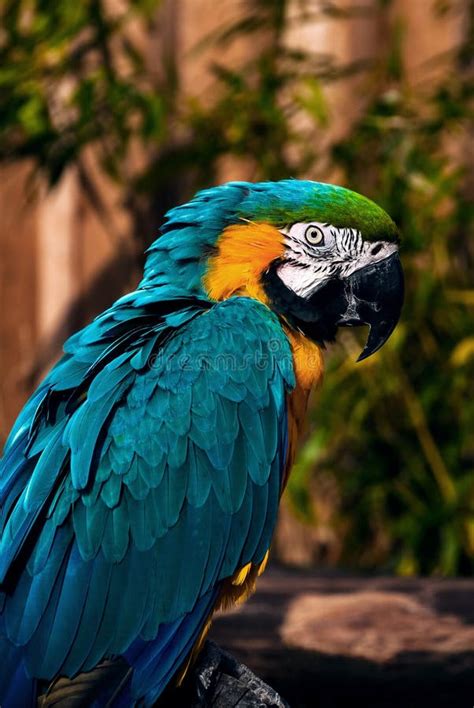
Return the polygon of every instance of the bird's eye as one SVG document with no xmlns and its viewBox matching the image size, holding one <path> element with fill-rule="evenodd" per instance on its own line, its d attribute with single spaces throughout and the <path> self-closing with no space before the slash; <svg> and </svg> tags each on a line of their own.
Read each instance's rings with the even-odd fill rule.
<svg viewBox="0 0 474 708">
<path fill-rule="evenodd" d="M 320 227 L 313 225 L 309 225 L 305 231 L 304 235 L 306 240 L 310 245 L 315 246 L 324 246 L 324 233 Z"/>
</svg>

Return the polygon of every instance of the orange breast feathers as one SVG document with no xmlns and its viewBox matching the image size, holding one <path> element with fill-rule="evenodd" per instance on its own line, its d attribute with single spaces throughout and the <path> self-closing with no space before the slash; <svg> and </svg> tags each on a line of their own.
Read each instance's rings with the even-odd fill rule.
<svg viewBox="0 0 474 708">
<path fill-rule="evenodd" d="M 307 421 L 306 415 L 309 395 L 312 389 L 318 387 L 322 382 L 324 370 L 324 361 L 320 347 L 300 333 L 285 327 L 286 333 L 289 339 L 293 355 L 293 361 L 296 383 L 295 388 L 288 397 L 288 452 L 283 487 L 286 485 L 295 457 L 299 443 L 306 429 Z"/>
</svg>

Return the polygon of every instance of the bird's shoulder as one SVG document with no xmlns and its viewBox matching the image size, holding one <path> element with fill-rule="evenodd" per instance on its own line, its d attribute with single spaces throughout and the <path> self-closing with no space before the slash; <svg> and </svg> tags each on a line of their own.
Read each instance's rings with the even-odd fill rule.
<svg viewBox="0 0 474 708">
<path fill-rule="evenodd" d="M 162 349 L 150 364 L 164 386 L 168 376 L 171 389 L 172 380 L 179 372 L 183 372 L 183 384 L 191 383 L 198 372 L 208 372 L 207 377 L 217 376 L 220 380 L 241 378 L 257 374 L 261 378 L 274 379 L 275 369 L 290 390 L 294 385 L 293 358 L 290 343 L 276 315 L 263 304 L 248 297 L 235 297 L 218 303 L 182 327 Z"/>
</svg>

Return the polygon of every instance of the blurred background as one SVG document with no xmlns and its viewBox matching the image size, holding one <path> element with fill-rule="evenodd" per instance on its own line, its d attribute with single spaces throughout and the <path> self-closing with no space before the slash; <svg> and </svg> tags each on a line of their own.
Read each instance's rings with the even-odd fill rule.
<svg viewBox="0 0 474 708">
<path fill-rule="evenodd" d="M 164 212 L 202 187 L 232 179 L 276 179 L 294 176 L 341 183 L 372 197 L 394 217 L 403 235 L 402 255 L 407 275 L 407 299 L 401 324 L 381 353 L 356 366 L 358 343 L 348 330 L 328 352 L 325 386 L 314 395 L 307 437 L 285 496 L 274 552 L 279 561 L 294 565 L 383 571 L 403 575 L 470 575 L 474 569 L 474 289 L 472 93 L 473 6 L 466 0 L 224 0 L 0 0 L 0 437 L 2 442 L 27 395 L 60 352 L 62 341 L 138 281 L 145 247 L 156 237 Z"/>
</svg>

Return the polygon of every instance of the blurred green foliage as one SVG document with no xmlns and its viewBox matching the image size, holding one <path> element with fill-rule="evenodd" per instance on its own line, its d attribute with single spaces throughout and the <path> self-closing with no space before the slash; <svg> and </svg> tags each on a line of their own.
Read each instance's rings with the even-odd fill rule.
<svg viewBox="0 0 474 708">
<path fill-rule="evenodd" d="M 125 252 L 139 259 L 148 240 L 142 234 L 154 234 L 153 205 L 156 189 L 143 198 L 137 184 L 150 169 L 135 157 L 141 152 L 152 156 L 161 149 L 167 139 L 174 109 L 174 74 L 166 63 L 166 56 L 161 57 L 163 65 L 157 69 L 143 47 L 147 34 L 156 33 L 155 18 L 159 0 L 135 0 L 113 3 L 103 0 L 0 0 L 0 160 L 9 163 L 27 158 L 33 166 L 33 175 L 39 170 L 53 187 L 70 165 L 76 168 L 84 194 L 105 224 L 111 225 L 90 158 L 91 152 L 103 173 L 117 183 L 132 217 L 131 241 Z"/>
<path fill-rule="evenodd" d="M 240 20 L 207 38 L 202 47 L 221 47 L 244 35 L 258 38 L 256 52 L 231 69 L 217 63 L 213 68 L 216 84 L 212 97 L 181 96 L 176 56 L 163 52 L 160 67 L 150 67 L 135 27 L 155 31 L 157 0 L 128 0 L 113 16 L 101 0 L 0 0 L 0 160 L 9 161 L 30 157 L 54 185 L 68 165 L 75 164 L 95 206 L 100 207 L 83 159 L 85 149 L 92 145 L 104 171 L 118 183 L 138 225 L 139 250 L 153 237 L 159 216 L 153 205 L 186 198 L 194 189 L 215 181 L 221 157 L 243 158 L 252 165 L 254 179 L 309 175 L 319 178 L 334 164 L 344 172 L 347 185 L 374 198 L 394 216 L 403 234 L 402 252 L 407 278 L 407 299 L 402 322 L 382 352 L 361 364 L 354 364 L 359 345 L 347 330 L 329 355 L 326 380 L 312 409 L 312 429 L 290 480 L 288 495 L 296 514 L 306 523 L 319 524 L 317 509 L 323 505 L 341 542 L 340 563 L 370 568 L 382 565 L 408 575 L 417 572 L 451 574 L 472 572 L 474 565 L 474 339 L 473 327 L 474 271 L 472 184 L 466 171 L 467 125 L 472 115 L 472 36 L 458 49 L 450 75 L 433 89 L 410 85 L 403 62 L 403 24 L 393 21 L 384 53 L 373 60 L 340 67 L 331 56 L 287 45 L 288 5 L 287 0 L 254 0 Z M 327 151 L 321 149 L 332 120 L 325 96 L 326 85 L 357 73 L 364 77 L 368 99 L 363 113 L 346 138 Z M 306 3 L 296 3 L 299 21 L 329 17 L 342 23 L 352 14 L 368 12 L 366 5 L 343 12 L 335 2 Z M 132 170 L 128 159 L 137 145 L 148 157 Z M 433 3 L 441 22 L 451 2 Z M 385 0 L 371 10 L 387 15 L 390 3 Z"/>
<path fill-rule="evenodd" d="M 66 166 L 81 159 L 83 149 L 92 143 L 98 149 L 103 168 L 117 175 L 133 138 L 139 137 L 144 143 L 159 140 L 164 132 L 164 92 L 158 92 L 156 83 L 146 74 L 144 58 L 130 37 L 129 29 L 134 20 L 148 21 L 157 3 L 153 0 L 135 0 L 113 14 L 107 12 L 106 3 L 101 0 L 81 0 L 77 3 L 66 0 L 0 0 L 0 158 L 8 161 L 30 156 L 46 173 L 52 185 L 58 180 Z"/>
</svg>

